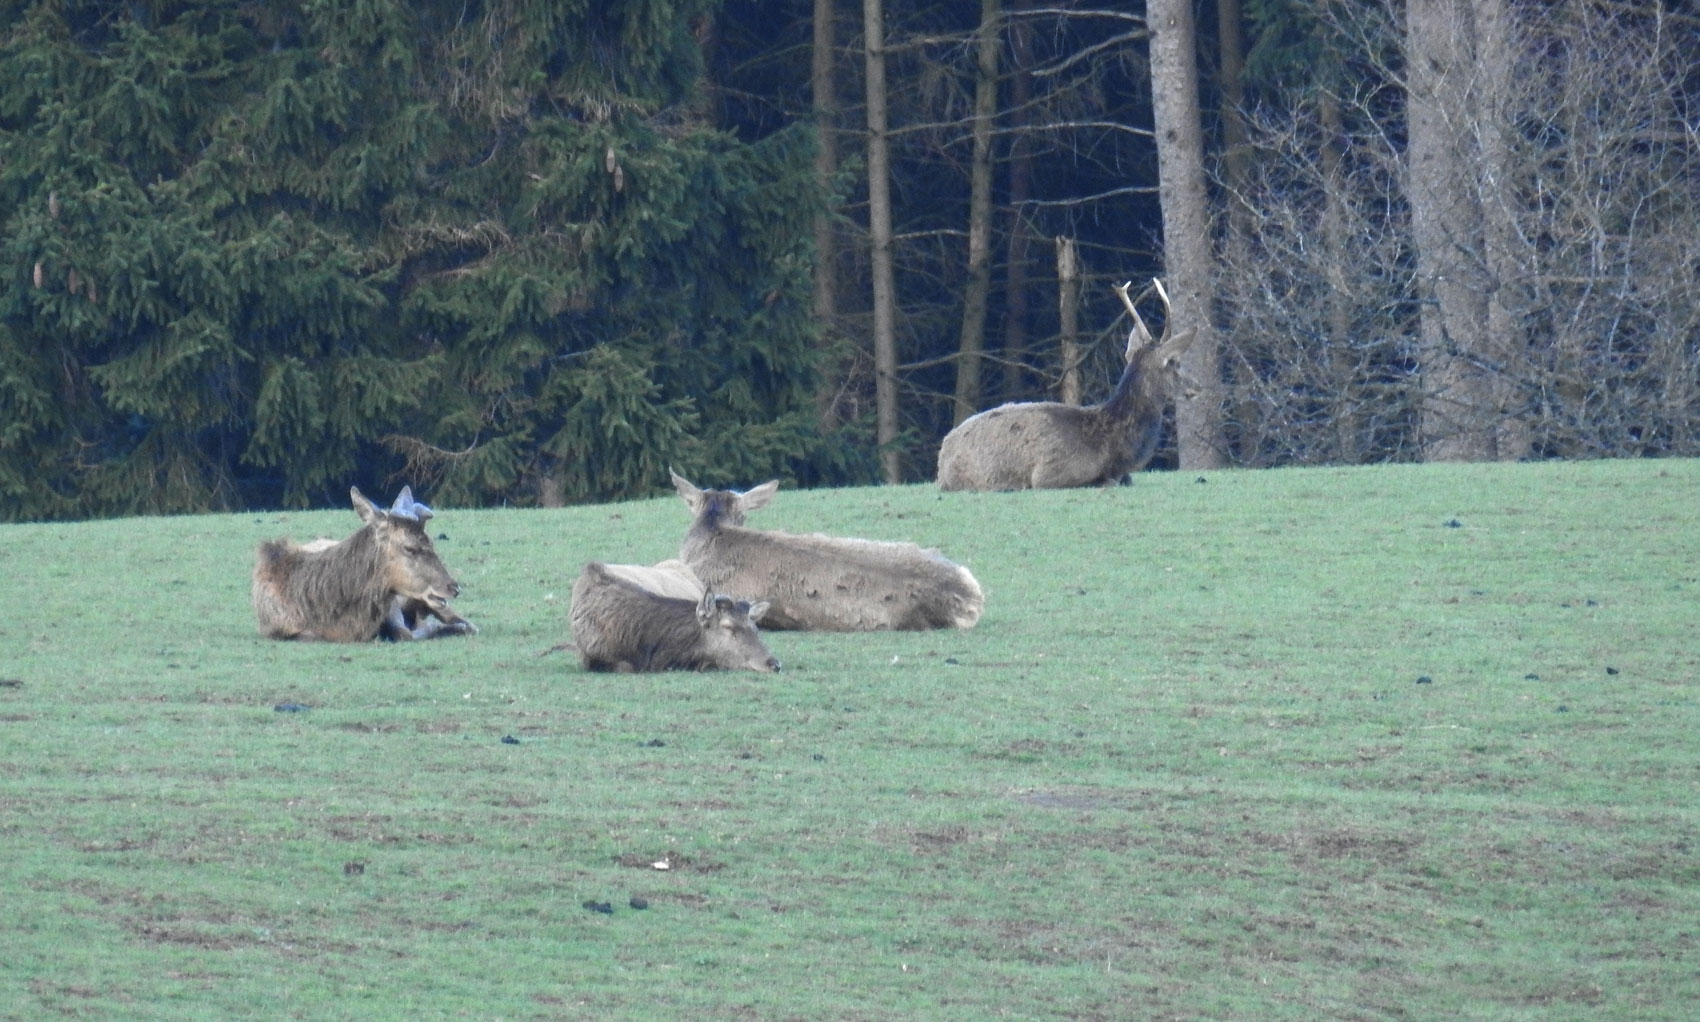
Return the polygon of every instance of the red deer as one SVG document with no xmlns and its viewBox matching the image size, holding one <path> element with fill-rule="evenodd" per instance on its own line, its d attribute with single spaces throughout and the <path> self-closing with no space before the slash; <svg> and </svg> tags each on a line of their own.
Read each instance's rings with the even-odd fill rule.
<svg viewBox="0 0 1700 1022">
<path fill-rule="evenodd" d="M 399 640 L 424 639 L 447 635 L 476 634 L 477 627 L 454 612 L 447 601 L 459 593 L 459 587 L 440 560 L 424 525 L 434 512 L 413 499 L 410 488 L 404 488 L 388 511 L 373 505 L 354 487 L 349 494 L 363 527 L 342 541 L 320 539 L 301 546 L 284 538 L 260 544 L 252 577 L 252 599 L 260 633 L 267 638 L 351 642 L 367 641 L 380 637 Z"/>
<path fill-rule="evenodd" d="M 416 637 L 421 638 L 434 637 L 430 635 L 414 635 L 421 621 L 425 616 L 436 617 L 427 604 L 420 600 L 408 600 L 398 595 L 394 598 L 381 635 L 388 639 Z M 300 545 L 299 550 L 304 553 L 318 553 L 338 545 L 339 540 L 321 537 Z M 475 634 L 477 630 L 471 623 L 462 621 L 469 634 Z M 668 563 L 680 564 L 683 568 L 682 562 L 673 561 Z M 424 509 L 424 505 L 415 504 Z M 403 631 L 409 634 L 403 636 Z"/>
<path fill-rule="evenodd" d="M 611 563 L 603 565 L 609 573 L 633 583 L 657 595 L 696 601 L 701 599 L 705 588 L 701 580 L 682 560 L 668 559 L 650 566 Z"/>
<path fill-rule="evenodd" d="M 1147 465 L 1158 441 L 1164 409 L 1181 382 L 1178 361 L 1197 332 L 1189 330 L 1171 339 L 1168 321 L 1162 338 L 1155 342 L 1128 295 L 1129 282 L 1115 288 L 1134 321 L 1125 347 L 1125 368 L 1111 395 L 1098 405 L 1077 406 L 1056 402 L 1010 403 L 977 413 L 961 422 L 945 437 L 939 451 L 937 481 L 942 490 L 1008 490 L 1115 485 Z M 1160 280 L 1152 281 L 1168 315 L 1169 300 Z"/>
<path fill-rule="evenodd" d="M 631 673 L 685 670 L 743 669 L 775 673 L 781 666 L 760 637 L 755 621 L 767 609 L 764 603 L 751 604 L 702 589 L 700 598 L 682 598 L 653 591 L 635 580 L 627 569 L 642 567 L 591 562 L 584 567 L 573 588 L 570 624 L 580 663 L 586 670 Z"/>
<path fill-rule="evenodd" d="M 767 506 L 779 488 L 775 480 L 744 492 L 700 489 L 673 472 L 674 487 L 695 516 L 679 554 L 711 590 L 769 602 L 759 622 L 764 628 L 835 631 L 911 630 L 973 627 L 983 611 L 985 596 L 970 570 L 916 544 L 766 531 L 744 527 L 746 512 Z"/>
</svg>

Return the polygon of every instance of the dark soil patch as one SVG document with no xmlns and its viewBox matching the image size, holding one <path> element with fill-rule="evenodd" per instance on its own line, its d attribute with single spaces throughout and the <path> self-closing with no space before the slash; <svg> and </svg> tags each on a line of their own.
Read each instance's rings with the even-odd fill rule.
<svg viewBox="0 0 1700 1022">
<path fill-rule="evenodd" d="M 973 835 L 965 827 L 955 826 L 933 831 L 918 831 L 911 834 L 911 842 L 918 854 L 945 852 L 956 846 L 972 839 Z"/>
<path fill-rule="evenodd" d="M 149 942 L 215 950 L 230 950 L 257 942 L 253 940 L 240 940 L 230 935 L 211 933 L 189 927 L 181 927 L 158 925 L 143 925 L 136 932 Z"/>
</svg>

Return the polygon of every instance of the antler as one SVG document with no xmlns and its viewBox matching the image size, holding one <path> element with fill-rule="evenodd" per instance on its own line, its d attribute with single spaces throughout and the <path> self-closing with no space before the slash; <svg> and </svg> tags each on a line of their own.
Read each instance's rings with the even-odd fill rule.
<svg viewBox="0 0 1700 1022">
<path fill-rule="evenodd" d="M 1130 314 L 1137 321 L 1139 317 L 1133 302 L 1129 297 L 1128 291 L 1131 286 L 1132 282 L 1128 281 L 1113 288 L 1118 295 Z"/>
<path fill-rule="evenodd" d="M 1130 334 L 1128 345 L 1129 356 L 1138 347 L 1166 342 L 1171 332 L 1172 320 L 1170 299 L 1160 278 L 1153 277 L 1152 285 L 1163 305 L 1165 316 L 1164 336 L 1154 340 L 1145 322 L 1138 312 L 1135 305 L 1128 292 L 1132 282 L 1126 282 L 1114 288 L 1134 322 L 1136 328 Z"/>
<path fill-rule="evenodd" d="M 1130 297 L 1128 292 L 1132 282 L 1128 281 L 1114 288 L 1131 317 L 1134 325 L 1127 342 L 1124 358 L 1131 360 L 1135 352 L 1141 348 L 1155 343 L 1147 325 L 1138 312 L 1134 302 Z M 1162 290 L 1160 282 L 1154 280 L 1163 299 L 1166 311 L 1168 306 L 1167 297 Z"/>
</svg>

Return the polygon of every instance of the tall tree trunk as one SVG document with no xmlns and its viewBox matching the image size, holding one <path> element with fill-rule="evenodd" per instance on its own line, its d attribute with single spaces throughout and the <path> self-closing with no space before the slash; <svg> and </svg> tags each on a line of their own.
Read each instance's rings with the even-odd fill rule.
<svg viewBox="0 0 1700 1022">
<path fill-rule="evenodd" d="M 1244 117 L 1244 49 L 1241 0 L 1216 0 L 1219 106 L 1222 140 L 1221 179 L 1227 213 L 1226 229 L 1222 232 L 1222 263 L 1229 266 L 1252 266 L 1250 242 L 1255 233 L 1254 218 L 1247 196 L 1249 177 L 1249 148 Z M 1236 449 L 1236 461 L 1241 464 L 1254 463 L 1260 442 L 1252 429 L 1259 416 L 1251 395 L 1254 391 L 1245 360 L 1230 358 L 1227 373 L 1233 382 L 1230 393 L 1244 396 L 1226 416 L 1220 452 Z M 1239 324 L 1225 318 L 1226 335 L 1234 336 Z"/>
<path fill-rule="evenodd" d="M 1470 166 L 1475 153 L 1470 130 L 1473 18 L 1469 0 L 1409 0 L 1407 7 L 1408 129 L 1408 188 L 1417 261 L 1423 379 L 1421 434 L 1425 458 L 1432 461 L 1489 460 L 1496 456 L 1493 382 L 1479 357 L 1489 328 L 1481 228 L 1484 217 Z"/>
<path fill-rule="evenodd" d="M 966 286 L 958 349 L 954 420 L 958 424 L 978 410 L 981 403 L 982 358 L 990 279 L 990 245 L 992 210 L 992 130 L 997 102 L 998 52 L 1000 41 L 1000 0 L 981 0 L 981 21 L 978 34 L 975 106 L 972 124 L 973 143 L 970 180 L 969 243 Z"/>
<path fill-rule="evenodd" d="M 1232 225 L 1241 228 L 1250 218 L 1245 202 L 1248 151 L 1246 131 L 1242 114 L 1244 102 L 1244 59 L 1241 0 L 1217 0 L 1220 108 L 1223 148 L 1223 175 Z"/>
<path fill-rule="evenodd" d="M 1033 166 L 1032 147 L 1026 131 L 1030 115 L 1027 107 L 1032 93 L 1032 30 L 1028 20 L 1019 16 L 1029 5 L 1029 0 L 1016 0 L 1011 4 L 1010 49 L 1012 65 L 1006 109 L 1011 141 L 1008 153 L 1007 198 L 1009 214 L 1005 274 L 1005 312 L 1003 324 L 1003 394 L 1007 397 L 1022 392 L 1022 367 L 1027 349 L 1029 271 L 1031 239 L 1025 208 L 1031 192 Z"/>
<path fill-rule="evenodd" d="M 1336 448 L 1334 462 L 1356 464 L 1363 460 L 1357 394 L 1360 382 L 1357 361 L 1352 352 L 1351 324 L 1352 298 L 1347 292 L 1349 269 L 1342 261 L 1348 258 L 1347 215 L 1342 197 L 1344 187 L 1342 139 L 1345 124 L 1337 97 L 1325 90 L 1317 96 L 1318 118 L 1323 131 L 1320 158 L 1325 183 L 1321 227 L 1329 284 L 1323 321 L 1327 332 L 1328 357 L 1333 376 L 1333 426 Z"/>
<path fill-rule="evenodd" d="M 870 254 L 871 261 L 876 402 L 876 440 L 879 446 L 883 478 L 888 485 L 902 482 L 900 452 L 897 448 L 898 424 L 897 366 L 895 328 L 896 303 L 892 245 L 893 239 L 890 187 L 890 157 L 887 119 L 882 0 L 863 0 L 865 42 Z"/>
<path fill-rule="evenodd" d="M 1081 356 L 1077 340 L 1078 330 L 1077 318 L 1080 286 L 1076 244 L 1073 238 L 1059 235 L 1056 240 L 1056 257 L 1059 286 L 1059 330 L 1061 341 L 1061 360 L 1063 368 L 1059 398 L 1064 404 L 1079 405 L 1083 399 L 1079 367 Z"/>
<path fill-rule="evenodd" d="M 813 218 L 815 261 L 813 272 L 812 309 L 827 357 L 823 363 L 821 383 L 817 396 L 817 418 L 823 432 L 838 427 L 837 395 L 844 366 L 840 351 L 843 341 L 837 328 L 838 297 L 837 293 L 838 253 L 832 211 L 824 209 Z M 837 138 L 838 101 L 834 71 L 835 0 L 813 0 L 813 41 L 811 75 L 813 113 L 818 138 L 814 164 L 816 182 L 824 194 L 829 192 L 838 169 Z"/>
<path fill-rule="evenodd" d="M 1513 204 L 1516 200 L 1510 133 L 1513 58 L 1510 36 L 1514 29 L 1508 0 L 1476 0 L 1476 44 L 1474 50 L 1476 100 L 1473 105 L 1481 147 L 1482 223 L 1488 295 L 1485 349 L 1493 376 L 1494 458 L 1513 461 L 1528 454 L 1532 444 L 1529 402 L 1525 397 L 1522 381 L 1530 379 L 1526 336 L 1519 322 L 1523 275 L 1517 257 L 1519 243 Z"/>
<path fill-rule="evenodd" d="M 1176 417 L 1180 466 L 1187 469 L 1214 468 L 1224 465 L 1218 342 L 1211 320 L 1214 258 L 1211 247 L 1196 62 L 1196 36 L 1191 0 L 1149 0 L 1147 5 L 1154 114 L 1164 232 L 1166 275 L 1178 327 L 1199 332 L 1182 359 L 1182 369 L 1199 387 L 1194 399 L 1178 398 Z"/>
</svg>

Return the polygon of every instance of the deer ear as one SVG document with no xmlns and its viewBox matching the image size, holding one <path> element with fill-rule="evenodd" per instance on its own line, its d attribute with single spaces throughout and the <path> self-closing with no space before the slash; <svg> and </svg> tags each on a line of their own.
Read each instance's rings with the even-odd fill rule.
<svg viewBox="0 0 1700 1022">
<path fill-rule="evenodd" d="M 1184 331 L 1179 335 L 1165 342 L 1158 355 L 1165 360 L 1171 360 L 1178 359 L 1191 344 L 1198 334 L 1197 328 Z"/>
<path fill-rule="evenodd" d="M 670 477 L 676 491 L 694 512 L 701 506 L 702 490 L 670 468 Z"/>
<path fill-rule="evenodd" d="M 1133 362 L 1138 353 L 1147 348 L 1153 343 L 1153 339 L 1142 320 L 1136 320 L 1134 329 L 1130 330 L 1124 350 L 1124 364 Z"/>
<path fill-rule="evenodd" d="M 765 507 L 771 502 L 777 491 L 779 485 L 778 480 L 770 480 L 740 495 L 739 500 L 741 508 L 745 511 L 755 510 Z"/>
<path fill-rule="evenodd" d="M 752 622 L 757 622 L 764 616 L 770 607 L 769 601 L 759 601 L 748 606 L 748 616 Z"/>
<path fill-rule="evenodd" d="M 717 598 L 716 594 L 705 589 L 702 598 L 697 602 L 696 613 L 698 622 L 701 627 L 706 628 L 711 624 L 716 614 Z"/>
<path fill-rule="evenodd" d="M 384 512 L 363 496 L 356 486 L 351 486 L 350 495 L 352 506 L 363 523 L 369 523 Z"/>
</svg>

